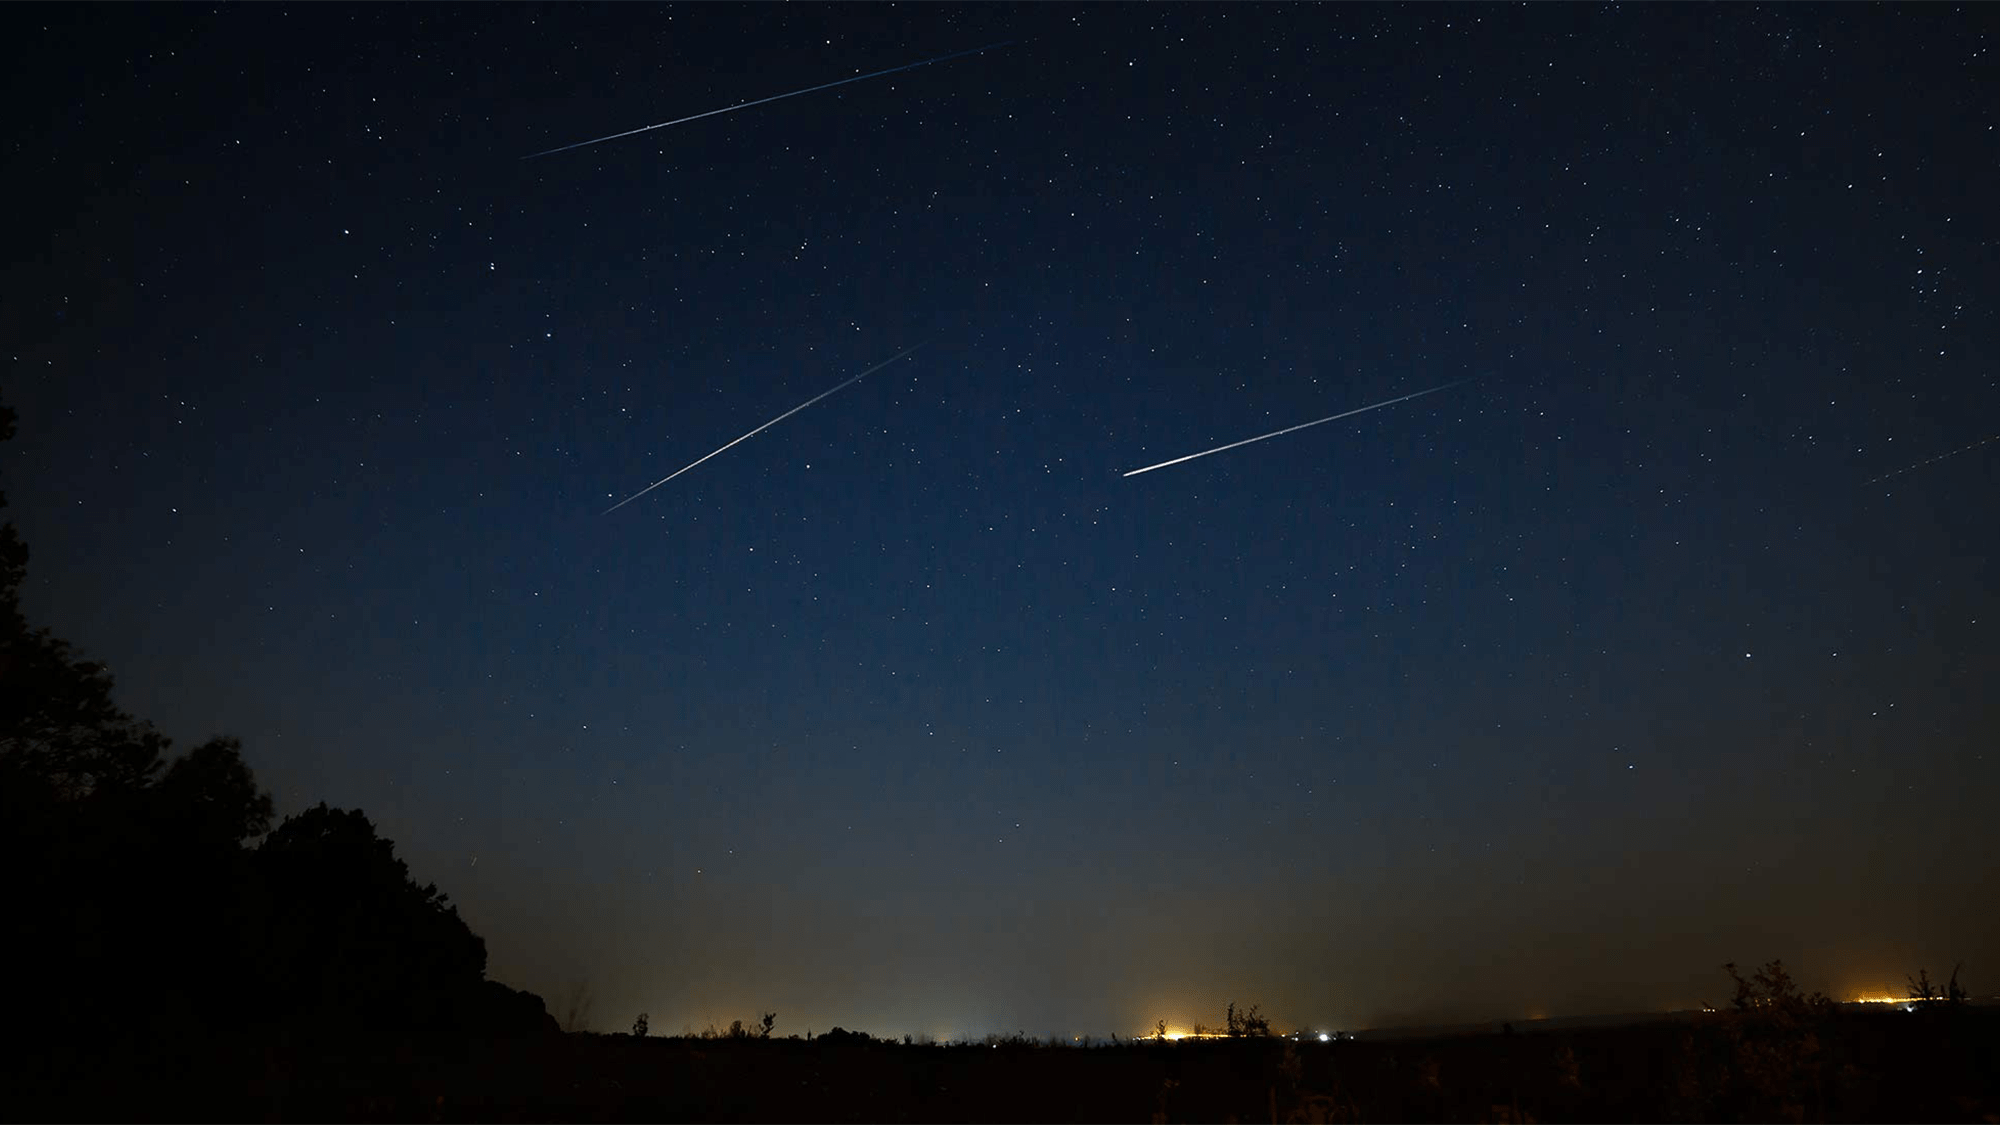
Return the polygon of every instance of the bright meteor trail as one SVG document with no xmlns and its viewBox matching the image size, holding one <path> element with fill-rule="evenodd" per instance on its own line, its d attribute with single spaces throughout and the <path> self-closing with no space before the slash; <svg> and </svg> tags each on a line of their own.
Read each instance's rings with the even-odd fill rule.
<svg viewBox="0 0 2000 1125">
<path fill-rule="evenodd" d="M 522 157 L 524 161 L 722 114 L 929 65 L 1010 45 L 1010 40 L 984 46 L 767 97 L 622 132 L 546 150 Z"/>
<path fill-rule="evenodd" d="M 607 515 L 725 451 L 756 435 L 825 398 L 859 381 L 868 375 L 901 359 L 922 346 L 921 341 L 890 358 L 866 369 L 838 385 L 811 398 L 761 425 L 605 510 L 602 514 Z"/>
<path fill-rule="evenodd" d="M 1462 379 L 1453 382 L 1294 426 L 1126 472 L 1122 477 L 1130 477 L 1287 434 L 1336 420 L 1396 404 L 1463 384 L 1470 380 Z"/>
</svg>

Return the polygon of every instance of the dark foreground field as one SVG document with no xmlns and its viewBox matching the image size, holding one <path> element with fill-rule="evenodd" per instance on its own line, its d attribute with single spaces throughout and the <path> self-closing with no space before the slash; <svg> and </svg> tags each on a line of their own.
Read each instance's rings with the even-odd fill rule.
<svg viewBox="0 0 2000 1125">
<path fill-rule="evenodd" d="M 1655 1120 L 2000 1121 L 2000 1011 L 1964 1008 L 1938 1012 L 1846 1012 L 1810 1026 L 1775 1025 L 1730 1015 L 1630 1027 L 1384 1041 L 1293 1042 L 1276 1039 L 1052 1047 L 1021 1042 L 925 1047 L 856 1037 L 761 1040 L 638 1038 L 619 1035 L 555 1035 L 425 1052 L 406 1045 L 371 1055 L 239 1045 L 228 1062 L 184 1056 L 138 1083 L 105 1080 L 129 1070 L 117 1058 L 103 1057 L 98 1081 L 64 1090 L 15 1088 L 8 1118 L 494 1121 L 1651 1121 Z"/>
</svg>

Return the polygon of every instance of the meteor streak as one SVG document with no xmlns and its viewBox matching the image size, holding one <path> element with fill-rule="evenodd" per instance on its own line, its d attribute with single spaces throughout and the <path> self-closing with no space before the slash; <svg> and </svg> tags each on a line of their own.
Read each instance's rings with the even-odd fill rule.
<svg viewBox="0 0 2000 1125">
<path fill-rule="evenodd" d="M 520 158 L 524 161 L 718 115 L 933 64 L 1010 45 L 1012 41 L 1003 41 L 984 46 L 776 95 L 741 103 L 639 128 L 537 152 Z"/>
<path fill-rule="evenodd" d="M 1460 385 L 1471 380 L 1462 379 L 1435 387 L 1294 426 L 1126 472 L 1121 476 L 1130 477 L 1287 434 L 1333 421 L 1403 402 Z"/>
<path fill-rule="evenodd" d="M 607 509 L 601 514 L 607 515 L 725 451 L 756 435 L 812 405 L 859 381 L 866 376 L 903 358 L 922 346 L 921 341 L 890 358 L 866 369 L 836 386 L 813 397 L 647 487 Z"/>
<path fill-rule="evenodd" d="M 1905 467 L 1868 480 L 1864 484 L 1869 485 L 1901 475 L 1985 445 L 2000 439 L 2000 433 L 1978 441 L 1920 461 Z"/>
</svg>

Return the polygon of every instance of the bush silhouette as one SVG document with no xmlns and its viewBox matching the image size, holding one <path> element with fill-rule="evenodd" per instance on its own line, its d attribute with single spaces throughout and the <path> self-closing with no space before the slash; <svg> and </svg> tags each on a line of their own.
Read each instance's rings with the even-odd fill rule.
<svg viewBox="0 0 2000 1125">
<path fill-rule="evenodd" d="M 1723 1022 L 1735 1087 L 1733 1094 L 1746 1114 L 1755 1118 L 1797 1120 L 1812 1107 L 1824 1108 L 1825 1098 L 1826 1039 L 1835 1006 L 1825 995 L 1802 993 L 1780 960 L 1773 960 L 1745 979 L 1733 963 L 1723 966 L 1735 985 L 1732 1011 Z"/>
</svg>

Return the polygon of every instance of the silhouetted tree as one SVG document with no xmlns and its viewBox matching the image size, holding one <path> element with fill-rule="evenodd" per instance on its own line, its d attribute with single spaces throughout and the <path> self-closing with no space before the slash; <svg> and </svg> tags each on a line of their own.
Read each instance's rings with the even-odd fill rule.
<svg viewBox="0 0 2000 1125">
<path fill-rule="evenodd" d="M 1920 968 L 1918 975 L 1913 978 L 1906 976 L 1908 983 L 1907 997 L 1927 1007 L 1943 1004 L 1960 1005 L 1968 999 L 1968 995 L 1957 979 L 1962 963 L 1955 965 L 1949 983 L 1941 987 L 1929 978 L 1927 970 Z"/>
<path fill-rule="evenodd" d="M 1801 992 L 1780 960 L 1775 960 L 1758 969 L 1748 980 L 1741 976 L 1733 962 L 1722 966 L 1735 984 L 1734 1007 L 1739 1011 L 1762 1010 L 1794 1014 L 1817 1013 L 1830 1006 L 1831 1001 L 1821 993 L 1806 995 Z"/>
<path fill-rule="evenodd" d="M 415 884 L 390 841 L 378 837 L 372 824 L 359 810 L 336 810 L 322 803 L 286 821 L 262 840 L 255 855 L 259 911 L 254 923 L 252 950 L 274 1015 L 325 1027 L 363 1029 L 434 1029 L 455 1021 L 458 1006 L 480 988 L 487 956 L 483 940 L 472 933 L 436 886 Z"/>
<path fill-rule="evenodd" d="M 112 679 L 101 664 L 85 660 L 48 629 L 30 629 L 18 601 L 30 553 L 10 522 L 0 526 L 0 802 L 8 819 L 33 814 L 35 805 L 78 799 L 103 789 L 137 789 L 149 783 L 159 769 L 167 740 L 150 726 L 133 718 L 111 702 Z M 0 443 L 14 437 L 16 414 L 0 405 Z M 0 492 L 0 509 L 7 505 Z"/>
<path fill-rule="evenodd" d="M 10 815 L 33 814 L 37 806 L 78 800 L 100 792 L 132 791 L 149 786 L 160 769 L 168 738 L 120 709 L 111 701 L 112 679 L 103 665 L 80 658 L 69 644 L 45 629 L 30 630 L 18 611 L 18 590 L 11 584 L 0 597 L 0 721 L 0 783 Z M 1 550 L 13 550 L 26 557 L 9 524 L 4 530 L 9 541 Z M 18 574 L 9 574 L 7 582 L 18 583 Z"/>
<path fill-rule="evenodd" d="M 37 1020 L 32 1046 L 0 1054 L 0 1083 L 15 1109 L 30 1104 L 72 1116 L 161 1116 L 174 1090 L 204 1100 L 241 1074 L 222 1063 L 236 1049 L 277 1050 L 298 1036 L 373 1031 L 497 1035 L 546 1033 L 554 1025 L 541 998 L 484 979 L 485 948 L 435 886 L 419 887 L 364 815 L 319 805 L 269 831 L 273 808 L 232 738 L 214 737 L 168 763 L 169 739 L 114 704 L 111 675 L 46 629 L 30 629 L 18 601 L 29 552 L 10 523 L 0 527 L 0 842 L 10 866 L 0 937 L 19 966 L 10 1001 Z M 129 1106 L 81 1101 L 121 1084 L 144 1095 Z M 0 405 L 0 442 L 14 433 L 15 414 Z"/>
<path fill-rule="evenodd" d="M 267 828 L 271 807 L 231 739 L 211 740 L 166 768 L 169 739 L 114 704 L 110 673 L 46 629 L 30 629 L 18 600 L 29 552 L 10 523 L 0 527 L 0 843 L 13 870 L 0 940 L 33 970 L 19 979 L 14 1002 L 48 1014 L 43 1030 L 52 1044 L 73 1036 L 105 1040 L 100 1012 L 114 1005 L 127 1012 L 112 1034 L 144 1042 L 171 1025 L 179 1042 L 195 1035 L 217 989 L 211 978 L 233 962 L 243 857 L 239 842 Z M 0 405 L 0 441 L 14 434 L 15 414 Z"/>
<path fill-rule="evenodd" d="M 649 1029 L 648 1014 L 642 1011 L 633 1022 L 631 1034 L 635 1037 L 646 1037 Z"/>
<path fill-rule="evenodd" d="M 1745 979 L 1733 963 L 1723 966 L 1735 985 L 1734 1009 L 1724 1025 L 1730 1048 L 1738 1097 L 1748 1100 L 1742 1108 L 1746 1116 L 1758 1119 L 1800 1119 L 1814 1103 L 1824 1107 L 1825 1033 L 1835 1005 L 1821 993 L 1803 994 L 1779 960 L 1773 960 Z"/>
<path fill-rule="evenodd" d="M 239 843 L 268 832 L 274 808 L 269 793 L 258 789 L 251 771 L 241 756 L 241 742 L 231 737 L 215 737 L 203 743 L 169 765 L 157 786 L 169 809 L 187 832 L 207 839 Z"/>
</svg>

